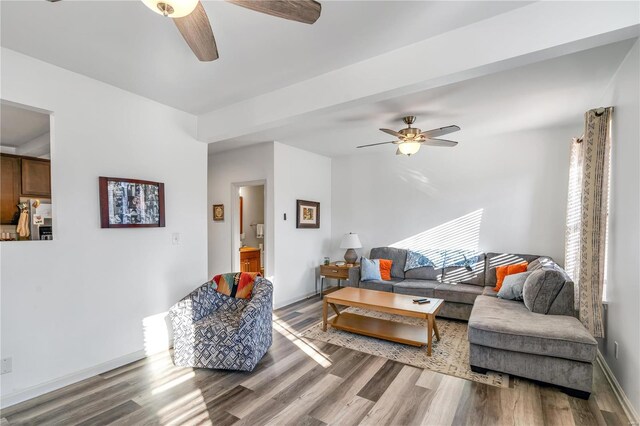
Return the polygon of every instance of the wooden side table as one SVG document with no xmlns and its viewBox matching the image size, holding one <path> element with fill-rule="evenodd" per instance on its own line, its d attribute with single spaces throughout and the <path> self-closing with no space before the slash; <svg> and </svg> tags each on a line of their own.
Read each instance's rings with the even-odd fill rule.
<svg viewBox="0 0 640 426">
<path fill-rule="evenodd" d="M 338 280 L 338 286 L 340 289 L 341 281 L 349 279 L 349 270 L 351 267 L 355 267 L 359 266 L 359 263 L 354 264 L 336 265 L 335 263 L 331 263 L 328 265 L 320 265 L 320 275 L 321 281 L 320 292 L 321 298 L 323 293 L 324 281 L 325 278 L 334 279 Z M 317 293 L 317 280 L 316 282 L 316 295 Z"/>
</svg>

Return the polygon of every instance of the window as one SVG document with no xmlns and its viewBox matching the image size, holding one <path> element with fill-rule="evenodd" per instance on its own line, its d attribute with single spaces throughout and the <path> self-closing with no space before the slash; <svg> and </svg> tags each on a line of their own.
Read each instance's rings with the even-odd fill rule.
<svg viewBox="0 0 640 426">
<path fill-rule="evenodd" d="M 581 139 L 574 139 L 571 145 L 569 178 L 565 243 L 565 270 L 573 280 L 577 289 L 579 275 L 580 253 L 580 238 L 582 206 L 581 193 L 582 161 L 582 148 Z"/>
</svg>

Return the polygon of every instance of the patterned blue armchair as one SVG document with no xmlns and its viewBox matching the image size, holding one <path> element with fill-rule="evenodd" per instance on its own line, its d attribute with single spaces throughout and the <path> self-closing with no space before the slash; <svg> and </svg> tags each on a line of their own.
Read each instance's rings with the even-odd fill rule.
<svg viewBox="0 0 640 426">
<path fill-rule="evenodd" d="M 271 282 L 259 276 L 255 283 L 251 299 L 237 299 L 218 293 L 209 282 L 202 285 L 171 308 L 168 313 L 172 324 L 174 339 L 174 362 L 176 366 L 252 371 L 272 344 L 272 302 L 273 286 Z"/>
</svg>

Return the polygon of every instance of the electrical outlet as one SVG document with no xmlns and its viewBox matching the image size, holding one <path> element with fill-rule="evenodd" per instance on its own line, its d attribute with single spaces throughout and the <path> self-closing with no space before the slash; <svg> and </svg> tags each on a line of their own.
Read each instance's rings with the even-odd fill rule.
<svg viewBox="0 0 640 426">
<path fill-rule="evenodd" d="M 615 359 L 618 359 L 619 355 L 619 346 L 617 341 L 614 341 L 614 353 Z"/>
<path fill-rule="evenodd" d="M 0 374 L 4 374 L 12 372 L 12 359 L 13 358 L 9 357 L 8 358 L 4 358 L 1 360 L 0 373 Z"/>
<path fill-rule="evenodd" d="M 179 245 L 180 243 L 180 233 L 172 233 L 171 238 L 172 244 L 175 245 Z"/>
</svg>

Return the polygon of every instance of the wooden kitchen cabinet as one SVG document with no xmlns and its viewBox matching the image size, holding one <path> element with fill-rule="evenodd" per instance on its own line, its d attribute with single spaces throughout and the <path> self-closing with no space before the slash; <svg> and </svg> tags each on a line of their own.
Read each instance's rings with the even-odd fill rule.
<svg viewBox="0 0 640 426">
<path fill-rule="evenodd" d="M 256 248 L 246 247 L 240 249 L 240 272 L 261 272 L 260 250 Z"/>
<path fill-rule="evenodd" d="M 19 201 L 21 184 L 20 158 L 12 156 L 0 155 L 1 162 L 0 167 L 1 176 L 0 187 L 0 224 L 12 224 L 12 220 L 18 210 L 17 205 Z"/>
<path fill-rule="evenodd" d="M 0 224 L 16 224 L 17 222 L 13 220 L 18 210 L 16 205 L 20 202 L 20 197 L 51 198 L 50 179 L 50 161 L 48 160 L 20 156 L 8 154 L 2 154 L 0 157 L 1 161 L 0 168 L 1 175 L 0 190 Z"/>
<path fill-rule="evenodd" d="M 27 158 L 21 158 L 21 192 L 23 196 L 28 196 L 45 197 L 50 198 L 51 193 L 50 178 L 50 161 L 46 160 Z"/>
</svg>

